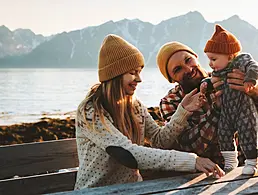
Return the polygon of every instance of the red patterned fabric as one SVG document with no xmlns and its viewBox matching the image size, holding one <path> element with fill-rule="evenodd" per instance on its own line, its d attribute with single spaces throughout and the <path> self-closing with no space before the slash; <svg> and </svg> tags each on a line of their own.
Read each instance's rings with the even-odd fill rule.
<svg viewBox="0 0 258 195">
<path fill-rule="evenodd" d="M 221 165 L 223 164 L 223 159 L 219 151 L 219 147 L 217 139 L 217 132 L 216 134 L 217 127 L 220 111 L 215 109 L 210 108 L 206 111 L 201 109 L 193 113 L 193 114 L 188 120 L 189 125 L 185 129 L 177 139 L 177 143 L 174 148 L 183 151 L 194 152 L 200 156 L 207 157 L 217 163 Z M 178 84 L 175 88 L 171 89 L 165 97 L 161 100 L 160 105 L 160 109 L 162 117 L 167 121 L 169 121 L 171 117 L 175 112 L 179 104 L 182 100 L 185 95 Z"/>
</svg>

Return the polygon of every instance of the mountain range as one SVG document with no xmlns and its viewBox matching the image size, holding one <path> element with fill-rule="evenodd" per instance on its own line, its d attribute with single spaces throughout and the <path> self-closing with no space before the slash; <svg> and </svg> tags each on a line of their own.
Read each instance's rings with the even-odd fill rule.
<svg viewBox="0 0 258 195">
<path fill-rule="evenodd" d="M 13 31 L 9 30 L 6 26 L 2 25 L 1 27 L 0 25 L 0 58 L 2 58 L 8 56 L 12 56 L 26 54 L 30 52 L 47 39 L 48 38 L 41 35 L 37 35 L 30 30 L 28 29 L 17 29 Z"/>
<path fill-rule="evenodd" d="M 160 47 L 165 43 L 169 41 L 178 41 L 186 44 L 192 48 L 199 56 L 200 63 L 208 69 L 208 61 L 203 51 L 206 42 L 212 35 L 214 31 L 214 24 L 220 24 L 235 35 L 240 41 L 244 50 L 242 51 L 251 53 L 256 60 L 258 59 L 258 30 L 253 26 L 247 22 L 241 19 L 236 15 L 222 21 L 217 21 L 213 23 L 208 23 L 199 12 L 195 11 L 165 20 L 156 25 L 136 19 L 131 20 L 125 19 L 116 22 L 112 21 L 107 22 L 98 26 L 91 26 L 79 30 L 68 32 L 64 32 L 49 37 L 45 37 L 41 35 L 36 35 L 31 30 L 21 29 L 10 31 L 6 26 L 0 26 L 0 68 L 97 68 L 98 52 L 104 37 L 110 33 L 119 35 L 134 45 L 143 53 L 147 67 L 156 67 L 156 55 Z"/>
</svg>

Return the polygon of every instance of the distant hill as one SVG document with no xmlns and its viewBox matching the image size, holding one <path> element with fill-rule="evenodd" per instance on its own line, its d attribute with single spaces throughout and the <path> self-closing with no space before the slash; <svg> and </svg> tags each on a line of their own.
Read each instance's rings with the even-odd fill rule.
<svg viewBox="0 0 258 195">
<path fill-rule="evenodd" d="M 25 67 L 42 68 L 86 68 L 97 67 L 98 52 L 102 41 L 105 36 L 110 33 L 116 34 L 121 36 L 133 44 L 143 52 L 145 58 L 147 67 L 152 67 L 156 66 L 156 55 L 158 50 L 165 42 L 172 41 L 179 41 L 188 45 L 198 53 L 201 64 L 208 66 L 206 58 L 203 51 L 206 41 L 210 38 L 214 30 L 214 23 L 208 23 L 200 13 L 196 11 L 165 20 L 156 25 L 136 19 L 132 20 L 125 19 L 117 22 L 109 21 L 101 25 L 89 27 L 79 30 L 68 32 L 64 32 L 57 35 L 48 41 L 44 41 L 28 54 L 19 56 L 7 57 L 0 59 L 0 67 L 12 67 L 21 68 Z M 241 42 L 243 47 L 243 51 L 251 53 L 258 60 L 258 31 L 254 26 L 242 20 L 236 15 L 225 20 L 217 22 L 237 36 Z"/>
<path fill-rule="evenodd" d="M 17 29 L 13 31 L 9 30 L 6 26 L 2 25 L 1 27 L 0 25 L 0 58 L 6 57 L 9 56 L 14 56 L 26 54 L 30 52 L 43 42 L 49 38 L 42 35 L 37 35 L 30 30 L 28 29 Z"/>
</svg>

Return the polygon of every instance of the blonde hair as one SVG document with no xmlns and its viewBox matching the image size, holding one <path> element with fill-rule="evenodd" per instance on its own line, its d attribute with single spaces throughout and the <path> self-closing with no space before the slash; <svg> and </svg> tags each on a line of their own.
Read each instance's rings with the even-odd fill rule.
<svg viewBox="0 0 258 195">
<path fill-rule="evenodd" d="M 93 119 L 91 128 L 94 130 L 95 129 L 94 124 L 96 120 L 96 116 L 99 116 L 101 121 L 105 127 L 108 131 L 110 130 L 107 126 L 104 120 L 104 112 L 108 112 L 113 119 L 114 125 L 117 129 L 135 143 L 139 144 L 140 138 L 139 123 L 137 123 L 136 117 L 134 113 L 133 96 L 126 95 L 123 89 L 122 84 L 122 75 L 115 78 L 95 85 L 94 85 L 87 96 L 85 102 L 82 106 L 85 108 L 88 102 L 93 102 L 94 112 Z M 90 126 L 87 122 L 85 114 L 85 111 L 83 111 L 84 118 L 87 125 Z"/>
</svg>

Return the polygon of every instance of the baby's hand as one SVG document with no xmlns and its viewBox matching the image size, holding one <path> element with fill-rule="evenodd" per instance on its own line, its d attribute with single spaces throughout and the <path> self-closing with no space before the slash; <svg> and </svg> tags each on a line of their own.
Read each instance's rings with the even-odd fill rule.
<svg viewBox="0 0 258 195">
<path fill-rule="evenodd" d="M 251 82 L 244 82 L 244 88 L 246 93 L 250 91 L 254 88 L 254 84 Z"/>
</svg>

